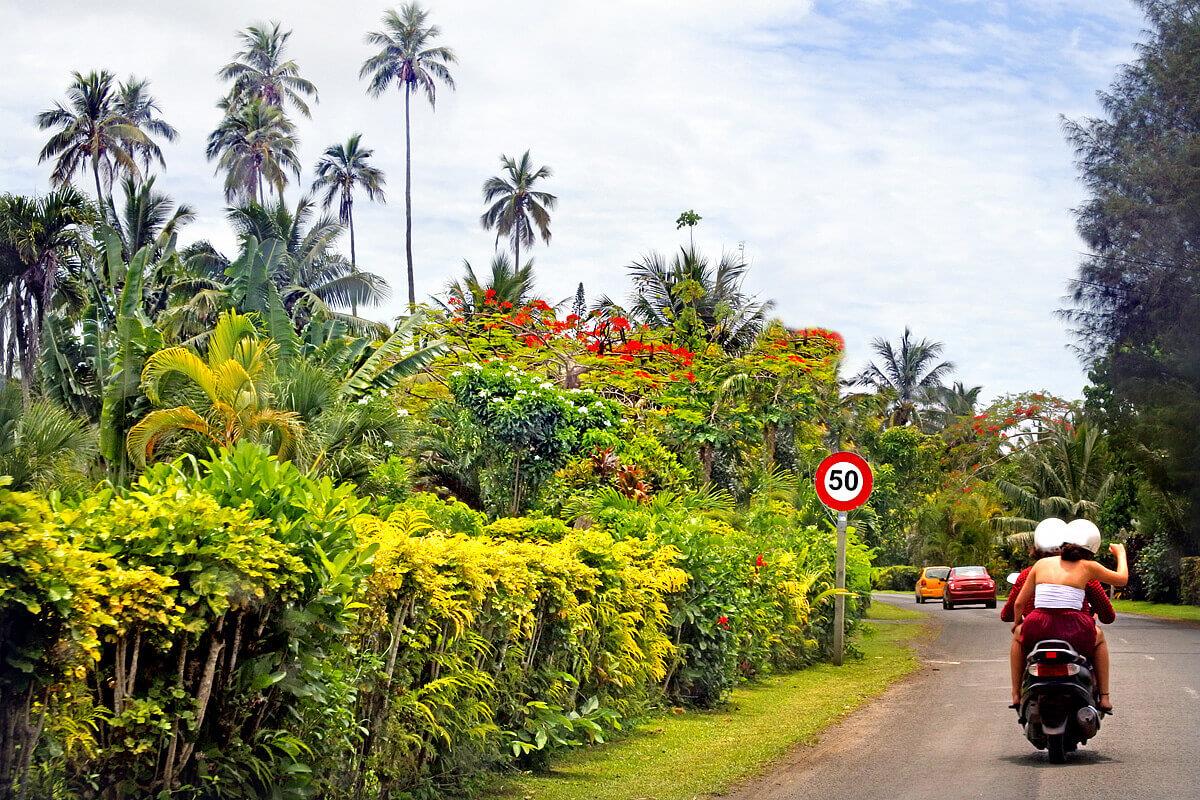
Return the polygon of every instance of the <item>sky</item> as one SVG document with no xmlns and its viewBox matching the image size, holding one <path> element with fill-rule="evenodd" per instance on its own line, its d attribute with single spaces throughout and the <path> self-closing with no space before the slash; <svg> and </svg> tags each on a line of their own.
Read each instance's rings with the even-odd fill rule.
<svg viewBox="0 0 1200 800">
<path fill-rule="evenodd" d="M 559 197 L 550 246 L 534 247 L 539 292 L 553 300 L 570 297 L 582 280 L 589 296 L 628 297 L 627 265 L 653 249 L 669 253 L 687 240 L 673 222 L 685 208 L 702 214 L 695 243 L 713 257 L 740 249 L 752 266 L 746 285 L 792 327 L 820 325 L 841 331 L 847 340 L 847 372 L 865 364 L 874 337 L 897 339 L 903 329 L 945 343 L 944 357 L 958 365 L 953 379 L 984 387 L 984 397 L 1037 388 L 1077 398 L 1085 381 L 1066 326 L 1057 316 L 1082 249 L 1070 210 L 1083 199 L 1061 121 L 1098 114 L 1096 94 L 1133 55 L 1143 18 L 1128 0 L 815 0 L 508 0 L 427 0 L 433 20 L 457 55 L 456 90 L 413 106 L 414 259 L 420 298 L 442 291 L 466 258 L 479 269 L 490 262 L 495 236 L 479 227 L 482 181 L 499 170 L 499 156 L 525 152 L 555 171 L 545 188 Z M 156 186 L 196 209 L 198 219 L 181 234 L 181 243 L 204 238 L 233 253 L 219 177 L 204 156 L 205 139 L 221 116 L 214 104 L 225 90 L 215 73 L 237 50 L 236 31 L 258 21 L 279 20 L 293 30 L 289 52 L 321 92 L 311 120 L 295 115 L 305 173 L 284 195 L 293 205 L 312 180 L 312 166 L 324 148 L 359 131 L 388 177 L 388 204 L 355 203 L 358 263 L 390 280 L 394 299 L 369 315 L 386 320 L 400 311 L 404 296 L 403 109 L 399 94 L 370 99 L 357 70 L 371 52 L 362 35 L 380 27 L 383 1 L 233 0 L 86 3 L 0 0 L 4 79 L 0 87 L 0 192 L 44 193 L 52 165 L 36 163 L 44 138 L 33 117 L 63 97 L 72 70 L 104 69 L 147 77 L 179 139 L 163 147 L 168 167 Z"/>
</svg>

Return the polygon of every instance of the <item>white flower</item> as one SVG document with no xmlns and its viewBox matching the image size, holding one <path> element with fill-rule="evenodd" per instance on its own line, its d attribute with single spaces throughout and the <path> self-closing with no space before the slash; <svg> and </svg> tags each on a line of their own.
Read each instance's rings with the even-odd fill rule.
<svg viewBox="0 0 1200 800">
<path fill-rule="evenodd" d="M 381 389 L 378 394 L 382 397 L 388 397 L 388 391 L 385 389 Z"/>
<path fill-rule="evenodd" d="M 369 402 L 369 398 L 365 396 L 363 397 L 362 397 L 357 401 L 359 405 L 367 405 Z"/>
<path fill-rule="evenodd" d="M 394 443 L 390 440 L 386 440 L 382 443 L 386 448 L 390 448 L 394 447 Z"/>
<path fill-rule="evenodd" d="M 406 417 L 410 415 L 410 412 L 406 409 L 398 409 L 397 414 L 402 417 Z"/>
</svg>

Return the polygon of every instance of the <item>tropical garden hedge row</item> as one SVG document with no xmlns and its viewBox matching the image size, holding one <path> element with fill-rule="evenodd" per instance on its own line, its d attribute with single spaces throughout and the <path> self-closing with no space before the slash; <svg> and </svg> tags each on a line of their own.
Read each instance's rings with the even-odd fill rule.
<svg viewBox="0 0 1200 800">
<path fill-rule="evenodd" d="M 16 733 L 1 776 L 33 796 L 303 797 L 397 796 L 427 790 L 500 763 L 538 764 L 557 748 L 599 741 L 653 707 L 666 704 L 713 705 L 740 679 L 821 659 L 830 644 L 833 537 L 828 529 L 802 524 L 793 506 L 765 499 L 738 510 L 715 499 L 661 497 L 647 505 L 613 495 L 596 498 L 590 525 L 576 528 L 552 517 L 490 519 L 452 500 L 416 493 L 399 502 L 372 504 L 349 486 L 311 478 L 252 443 L 241 443 L 208 459 L 156 464 L 126 489 L 106 489 L 73 502 L 0 489 L 0 719 Z M 868 591 L 869 554 L 854 542 L 849 561 L 851 625 Z"/>
<path fill-rule="evenodd" d="M 435 795 L 487 766 L 539 766 L 558 749 L 598 741 L 657 706 L 718 704 L 738 681 L 822 659 L 830 642 L 832 522 L 811 491 L 813 468 L 832 449 L 855 449 L 873 465 L 874 494 L 855 515 L 849 569 L 852 622 L 872 578 L 904 584 L 912 565 L 982 563 L 999 575 L 1028 563 L 1028 533 L 1042 517 L 1087 518 L 1128 543 L 1135 576 L 1128 592 L 1155 599 L 1196 598 L 1195 391 L 1162 364 L 1194 364 L 1194 292 L 1168 292 L 1121 264 L 1178 272 L 1170 259 L 1194 201 L 1146 214 L 1146 162 L 1177 170 L 1153 137 L 1178 135 L 1178 98 L 1193 98 L 1194 71 L 1157 70 L 1155 63 L 1189 64 L 1194 17 L 1154 13 L 1154 44 L 1116 86 L 1110 117 L 1070 129 L 1095 192 L 1080 213 L 1099 257 L 1086 260 L 1077 299 L 1092 370 L 1082 403 L 1031 390 L 982 402 L 981 387 L 955 382 L 942 343 L 904 333 L 871 342 L 871 361 L 848 375 L 836 331 L 788 325 L 742 287 L 749 267 L 741 249 L 711 258 L 695 246 L 696 210 L 678 215 L 688 243 L 673 253 L 629 253 L 626 294 L 609 297 L 616 275 L 561 300 L 538 293 L 532 247 L 550 242 L 553 172 L 524 153 L 482 184 L 482 225 L 498 235 L 490 265 L 444 275 L 444 290 L 420 303 L 411 231 L 373 251 L 407 255 L 407 302 L 400 317 L 379 322 L 388 282 L 355 254 L 354 199 L 382 200 L 387 179 L 360 133 L 328 147 L 315 165 L 311 197 L 299 190 L 298 136 L 318 92 L 289 54 L 290 31 L 279 22 L 241 30 L 235 57 L 221 69 L 220 119 L 205 152 L 223 176 L 233 250 L 190 236 L 194 211 L 162 192 L 163 142 L 176 137 L 146 79 L 97 70 L 72 74 L 65 97 L 35 117 L 49 136 L 38 160 L 53 162 L 49 192 L 0 199 L 0 798 L 392 798 Z M 413 2 L 385 14 L 360 72 L 371 95 L 449 89 L 457 59 L 426 10 Z M 1122 169 L 1129 197 L 1104 200 Z M 1147 302 L 1109 308 L 1136 288 Z M 1168 220 L 1147 235 L 1144 219 Z"/>
</svg>

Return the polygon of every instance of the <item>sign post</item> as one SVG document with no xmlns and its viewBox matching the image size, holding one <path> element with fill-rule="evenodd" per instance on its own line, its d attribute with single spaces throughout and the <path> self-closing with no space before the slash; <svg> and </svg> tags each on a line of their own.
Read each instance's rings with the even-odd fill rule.
<svg viewBox="0 0 1200 800">
<path fill-rule="evenodd" d="M 815 488 L 820 501 L 829 508 L 838 512 L 837 521 L 837 545 L 835 575 L 835 588 L 840 591 L 835 596 L 835 610 L 833 651 L 833 663 L 839 666 L 843 664 L 844 646 L 845 609 L 846 535 L 848 520 L 848 512 L 865 504 L 870 495 L 873 485 L 873 474 L 867 462 L 855 453 L 839 452 L 829 456 L 820 463 L 815 474 Z"/>
</svg>

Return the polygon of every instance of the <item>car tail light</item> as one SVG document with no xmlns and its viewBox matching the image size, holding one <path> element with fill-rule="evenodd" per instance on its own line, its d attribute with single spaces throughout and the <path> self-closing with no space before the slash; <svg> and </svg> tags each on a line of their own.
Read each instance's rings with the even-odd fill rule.
<svg viewBox="0 0 1200 800">
<path fill-rule="evenodd" d="M 1042 662 L 1030 665 L 1028 672 L 1033 676 L 1040 678 L 1063 678 L 1079 674 L 1080 669 L 1077 664 L 1051 664 Z"/>
</svg>

